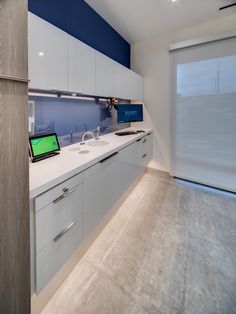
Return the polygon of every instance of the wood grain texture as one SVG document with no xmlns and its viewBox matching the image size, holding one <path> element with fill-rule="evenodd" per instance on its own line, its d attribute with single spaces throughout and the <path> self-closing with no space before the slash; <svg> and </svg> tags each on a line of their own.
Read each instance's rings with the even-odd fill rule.
<svg viewBox="0 0 236 314">
<path fill-rule="evenodd" d="M 5 75 L 14 76 L 24 78 L 28 78 L 28 61 L 27 38 L 27 13 L 28 1 L 24 0 L 1 0 L 0 3 L 0 67 L 0 74 Z"/>
<path fill-rule="evenodd" d="M 30 314 L 30 253 L 29 210 L 28 206 L 29 200 L 29 176 L 28 153 L 28 84 L 4 79 L 0 79 L 0 284 L 0 313 L 9 314 Z M 0 75 L 28 78 L 27 19 L 27 0 L 0 0 Z"/>
<path fill-rule="evenodd" d="M 13 313 L 26 314 L 30 313 L 30 258 L 29 213 L 28 205 L 29 195 L 29 176 L 27 136 L 27 119 L 28 115 L 27 96 L 27 84 L 23 83 L 18 83 L 4 80 L 0 80 L 0 145 L 1 149 L 0 158 L 0 283 L 0 313 L 9 314 Z"/>
<path fill-rule="evenodd" d="M 0 222 L 0 237 L 1 241 L 0 246 L 0 279 L 1 283 L 0 288 L 0 313 L 27 313 L 26 309 L 30 306 L 27 301 L 29 290 L 29 232 L 28 193 L 28 165 L 27 142 L 27 84 L 6 81 L 0 80 L 0 145 L 1 149 L 0 160 Z M 25 301 L 27 304 L 25 308 Z"/>
</svg>

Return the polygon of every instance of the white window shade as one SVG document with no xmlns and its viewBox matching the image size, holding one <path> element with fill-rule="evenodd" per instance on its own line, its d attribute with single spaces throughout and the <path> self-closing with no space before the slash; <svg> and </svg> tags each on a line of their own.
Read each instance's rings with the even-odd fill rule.
<svg viewBox="0 0 236 314">
<path fill-rule="evenodd" d="M 198 182 L 236 192 L 236 38 L 232 38 L 198 46 L 177 50 L 171 53 L 171 76 L 172 78 L 171 87 L 171 173 L 173 176 Z"/>
</svg>

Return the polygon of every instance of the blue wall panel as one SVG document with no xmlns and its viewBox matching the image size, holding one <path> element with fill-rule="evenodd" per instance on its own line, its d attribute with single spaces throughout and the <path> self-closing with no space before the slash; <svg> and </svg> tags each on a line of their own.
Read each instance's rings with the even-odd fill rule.
<svg viewBox="0 0 236 314">
<path fill-rule="evenodd" d="M 54 25 L 99 51 L 127 67 L 130 67 L 130 44 L 123 38 L 97 13 L 83 0 L 29 0 L 29 11 L 35 14 Z"/>
</svg>

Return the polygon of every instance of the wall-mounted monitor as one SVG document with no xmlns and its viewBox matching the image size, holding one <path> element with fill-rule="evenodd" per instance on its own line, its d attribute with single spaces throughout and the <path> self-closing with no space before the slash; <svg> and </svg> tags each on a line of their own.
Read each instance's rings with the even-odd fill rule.
<svg viewBox="0 0 236 314">
<path fill-rule="evenodd" d="M 117 117 L 118 123 L 137 122 L 143 121 L 143 105 L 141 104 L 120 104 L 116 106 L 117 112 Z"/>
</svg>

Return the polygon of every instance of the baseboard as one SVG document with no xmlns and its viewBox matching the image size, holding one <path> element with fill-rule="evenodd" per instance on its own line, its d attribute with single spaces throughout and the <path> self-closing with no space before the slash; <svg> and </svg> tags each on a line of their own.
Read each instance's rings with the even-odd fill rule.
<svg viewBox="0 0 236 314">
<path fill-rule="evenodd" d="M 154 168 L 148 167 L 147 169 L 147 173 L 152 175 L 156 175 L 156 176 L 164 178 L 171 179 L 171 175 L 168 173 L 170 172 L 168 172 Z"/>
</svg>

